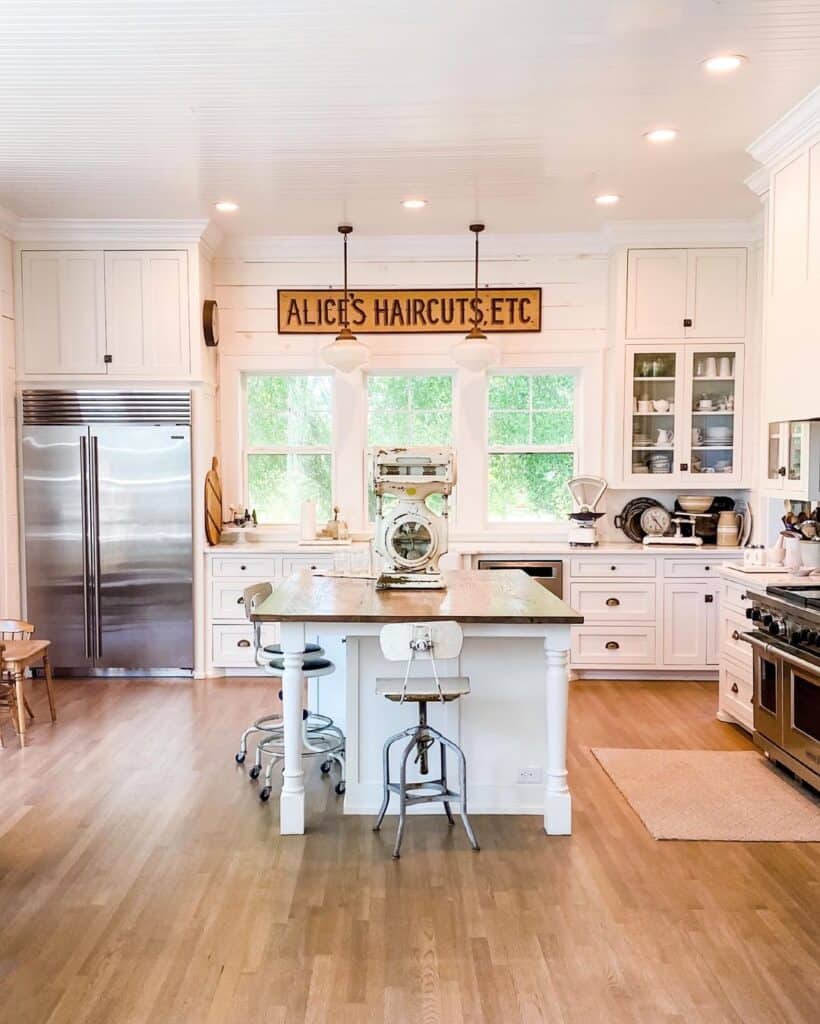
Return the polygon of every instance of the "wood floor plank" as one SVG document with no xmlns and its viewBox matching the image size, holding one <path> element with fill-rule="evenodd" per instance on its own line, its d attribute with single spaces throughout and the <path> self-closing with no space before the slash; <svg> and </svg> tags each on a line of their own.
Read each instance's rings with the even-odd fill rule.
<svg viewBox="0 0 820 1024">
<path fill-rule="evenodd" d="M 761 1024 L 814 1021 L 820 997 L 820 849 L 817 844 L 655 842 L 590 752 L 593 745 L 748 750 L 748 736 L 714 719 L 715 689 L 711 683 L 573 683 L 568 758 L 574 797 L 574 836 L 546 838 L 537 817 L 475 816 L 483 851 L 475 855 L 439 815 L 410 819 L 400 863 L 391 861 L 392 827 L 374 835 L 368 818 L 343 817 L 329 781 L 311 771 L 308 780 L 308 836 L 280 838 L 276 796 L 265 806 L 232 755 L 246 722 L 276 706 L 266 680 L 57 681 L 59 721 L 50 725 L 43 685 L 34 683 L 36 721 L 21 752 L 10 733 L 0 756 L 0 1024 L 290 1024 L 333 1020 L 339 1024 L 590 1024 Z"/>
</svg>

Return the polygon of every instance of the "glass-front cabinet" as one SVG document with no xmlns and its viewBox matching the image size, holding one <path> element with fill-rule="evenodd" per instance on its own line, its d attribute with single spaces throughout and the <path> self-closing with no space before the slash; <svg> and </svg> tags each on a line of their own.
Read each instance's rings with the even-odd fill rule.
<svg viewBox="0 0 820 1024">
<path fill-rule="evenodd" d="M 738 487 L 741 476 L 741 424 L 743 368 L 743 345 L 676 344 L 654 348 L 644 345 L 627 347 L 625 478 L 629 484 L 643 488 L 685 485 L 692 487 Z"/>
<path fill-rule="evenodd" d="M 795 500 L 820 501 L 820 421 L 794 421 L 790 422 L 774 422 L 769 424 L 767 438 L 767 490 Z"/>
</svg>

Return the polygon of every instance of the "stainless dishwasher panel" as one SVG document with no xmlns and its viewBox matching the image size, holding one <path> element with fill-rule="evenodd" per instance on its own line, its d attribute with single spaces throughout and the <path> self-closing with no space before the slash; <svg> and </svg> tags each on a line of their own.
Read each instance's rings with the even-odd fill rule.
<svg viewBox="0 0 820 1024">
<path fill-rule="evenodd" d="M 478 560 L 477 565 L 478 570 L 512 570 L 517 569 L 522 571 L 559 598 L 563 599 L 563 563 L 559 560 L 527 560 L 486 558 Z"/>
</svg>

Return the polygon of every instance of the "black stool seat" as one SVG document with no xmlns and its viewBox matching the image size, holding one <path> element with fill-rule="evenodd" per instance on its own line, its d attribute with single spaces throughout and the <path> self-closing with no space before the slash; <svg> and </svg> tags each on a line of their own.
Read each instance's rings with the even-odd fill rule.
<svg viewBox="0 0 820 1024">
<path fill-rule="evenodd" d="M 306 673 L 312 671 L 318 671 L 332 668 L 333 664 L 329 659 L 317 657 L 304 657 L 302 664 L 302 671 Z M 284 656 L 275 657 L 269 661 L 269 667 L 274 670 L 284 672 L 285 667 L 284 660 Z"/>
<path fill-rule="evenodd" d="M 306 643 L 304 653 L 308 655 L 320 655 L 324 652 L 321 646 L 315 643 Z M 263 651 L 268 654 L 282 656 L 283 652 L 281 644 L 271 644 L 263 647 Z"/>
</svg>

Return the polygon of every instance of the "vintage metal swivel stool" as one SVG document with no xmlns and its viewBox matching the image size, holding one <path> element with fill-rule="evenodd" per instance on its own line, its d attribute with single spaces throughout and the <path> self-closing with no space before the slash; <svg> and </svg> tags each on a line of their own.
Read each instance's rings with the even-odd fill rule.
<svg viewBox="0 0 820 1024">
<path fill-rule="evenodd" d="M 459 812 L 471 845 L 476 852 L 480 848 L 467 815 L 466 790 L 466 760 L 459 746 L 427 723 L 427 705 L 429 701 L 451 702 L 470 692 L 469 677 L 439 677 L 435 658 L 450 659 L 460 655 L 463 641 L 462 630 L 457 622 L 444 621 L 427 623 L 397 623 L 384 626 L 380 634 L 380 645 L 385 659 L 393 661 L 407 660 L 404 678 L 378 678 L 376 693 L 392 701 L 417 703 L 419 712 L 419 723 L 388 738 L 383 746 L 383 800 L 374 829 L 380 830 L 392 794 L 399 796 L 399 820 L 393 853 L 394 858 L 399 859 L 407 807 L 426 802 L 442 802 L 450 825 L 454 824 L 450 803 L 459 802 Z M 407 782 L 407 761 L 413 749 L 422 775 L 429 774 L 428 752 L 437 742 L 440 748 L 440 778 L 418 782 Z M 410 737 L 401 756 L 399 782 L 390 780 L 389 752 L 392 744 L 406 737 Z M 459 767 L 459 791 L 450 790 L 447 777 L 446 749 L 455 753 Z M 411 669 L 415 660 L 430 662 L 433 675 L 411 677 Z"/>
<path fill-rule="evenodd" d="M 341 795 L 345 792 L 345 735 L 329 716 L 319 714 L 306 708 L 303 712 L 303 756 L 325 755 L 321 765 L 322 774 L 328 774 L 335 763 L 340 768 L 340 778 L 335 787 L 336 794 Z M 262 716 L 243 732 L 235 759 L 240 765 L 245 760 L 249 736 L 260 732 L 263 738 L 258 741 L 253 765 L 249 771 L 249 778 L 256 779 L 261 774 L 263 754 L 268 754 L 270 758 L 265 775 L 265 783 L 259 794 L 261 800 L 266 801 L 270 797 L 272 773 L 275 765 L 284 759 L 283 719 L 280 712 Z M 281 645 L 275 644 L 263 646 L 261 642 L 261 623 L 253 621 L 253 639 L 255 663 L 269 674 L 281 679 L 284 672 L 284 657 Z M 332 674 L 336 666 L 328 659 L 320 645 L 313 643 L 306 643 L 302 668 L 305 679 Z M 255 607 L 272 593 L 271 583 L 260 583 L 246 588 L 242 594 L 246 615 L 250 621 Z"/>
</svg>

